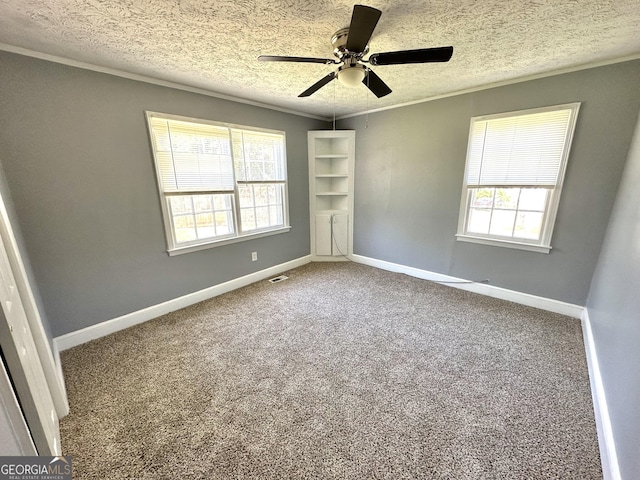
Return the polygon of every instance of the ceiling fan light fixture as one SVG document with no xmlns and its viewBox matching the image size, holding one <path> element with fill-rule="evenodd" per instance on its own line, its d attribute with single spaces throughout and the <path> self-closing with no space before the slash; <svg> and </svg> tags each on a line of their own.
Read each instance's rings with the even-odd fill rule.
<svg viewBox="0 0 640 480">
<path fill-rule="evenodd" d="M 366 66 L 359 64 L 354 65 L 344 66 L 339 68 L 338 75 L 338 80 L 344 85 L 348 87 L 354 87 L 361 84 L 365 77 L 366 73 Z"/>
</svg>

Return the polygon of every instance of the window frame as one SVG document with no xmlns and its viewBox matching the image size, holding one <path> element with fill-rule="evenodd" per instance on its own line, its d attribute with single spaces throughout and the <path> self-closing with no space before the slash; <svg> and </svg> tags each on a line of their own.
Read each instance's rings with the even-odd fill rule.
<svg viewBox="0 0 640 480">
<path fill-rule="evenodd" d="M 556 219 L 569 156 L 574 135 L 581 101 L 565 104 L 478 116 L 470 118 L 470 124 L 459 214 L 457 232 L 455 236 L 457 241 L 504 247 L 548 254 L 552 250 L 551 241 Z M 540 239 L 535 241 L 518 237 L 499 236 L 494 234 L 468 233 L 467 229 L 471 208 L 473 190 L 483 188 L 546 188 L 539 186 L 516 185 L 512 184 L 476 186 L 468 186 L 467 178 L 475 122 L 495 120 L 554 111 L 559 110 L 571 110 L 567 127 L 567 133 L 561 155 L 557 179 L 554 186 L 548 188 L 547 199 L 542 221 Z M 491 211 L 495 210 L 494 204 Z"/>
<path fill-rule="evenodd" d="M 172 256 L 221 246 L 288 232 L 291 230 L 289 211 L 288 182 L 288 167 L 286 147 L 286 135 L 285 131 L 243 125 L 151 111 L 145 111 L 149 138 L 151 147 L 158 192 L 163 218 L 163 224 L 168 254 Z M 229 143 L 233 177 L 233 191 L 204 190 L 200 192 L 165 192 L 162 183 L 162 178 L 157 155 L 152 124 L 152 118 L 157 118 L 225 128 L 229 131 Z M 170 196 L 215 195 L 218 194 L 231 195 L 231 212 L 234 225 L 233 233 L 212 238 L 200 239 L 178 244 L 175 238 L 175 226 L 170 204 Z M 239 130 L 243 132 L 272 134 L 282 136 L 283 148 L 283 180 L 266 181 L 262 180 L 239 180 L 237 175 L 232 136 L 231 130 Z M 256 184 L 277 184 L 282 185 L 282 203 L 283 224 L 275 227 L 258 228 L 244 232 L 242 228 L 239 187 Z M 193 216 L 197 215 L 194 209 Z"/>
</svg>

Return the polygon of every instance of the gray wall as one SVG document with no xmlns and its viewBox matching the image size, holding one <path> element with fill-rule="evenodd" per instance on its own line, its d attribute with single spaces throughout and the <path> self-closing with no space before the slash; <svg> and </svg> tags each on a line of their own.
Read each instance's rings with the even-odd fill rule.
<svg viewBox="0 0 640 480">
<path fill-rule="evenodd" d="M 640 395 L 640 212 L 640 121 L 639 117 L 624 174 L 615 204 L 587 303 L 600 368 L 608 406 L 617 453 L 623 479 L 640 479 L 640 409 L 638 405 Z"/>
<path fill-rule="evenodd" d="M 325 122 L 48 62 L 0 51 L 0 156 L 33 273 L 53 335 L 58 336 L 309 254 L 308 171 L 306 131 L 327 127 Z M 173 257 L 167 255 L 158 191 L 144 114 L 148 110 L 286 131 L 288 164 L 291 232 Z M 250 251 L 258 251 L 259 262 L 250 262 Z"/>
<path fill-rule="evenodd" d="M 365 256 L 458 277 L 477 280 L 489 278 L 493 285 L 580 305 L 584 305 L 626 158 L 640 102 L 640 60 L 509 85 L 367 115 L 361 116 L 340 120 L 339 128 L 356 129 L 355 215 L 354 253 Z M 552 242 L 551 254 L 544 254 L 455 241 L 470 120 L 473 116 L 566 103 L 582 102 Z"/>
</svg>

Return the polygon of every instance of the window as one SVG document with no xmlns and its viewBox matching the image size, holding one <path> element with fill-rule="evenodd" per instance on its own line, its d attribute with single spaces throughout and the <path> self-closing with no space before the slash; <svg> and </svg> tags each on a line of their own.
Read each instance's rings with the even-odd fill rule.
<svg viewBox="0 0 640 480">
<path fill-rule="evenodd" d="M 235 241 L 244 237 L 271 234 L 288 230 L 285 137 L 283 132 L 236 126 L 151 112 L 147 112 L 148 121 L 164 217 L 169 254 L 181 253 Z"/>
<path fill-rule="evenodd" d="M 548 253 L 567 160 L 580 103 L 564 105 L 472 118 L 464 179 L 457 240 L 509 247 Z"/>
</svg>

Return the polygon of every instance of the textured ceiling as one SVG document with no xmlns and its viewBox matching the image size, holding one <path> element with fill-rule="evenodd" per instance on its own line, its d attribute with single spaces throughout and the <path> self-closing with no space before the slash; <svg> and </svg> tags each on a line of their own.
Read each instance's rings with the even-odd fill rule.
<svg viewBox="0 0 640 480">
<path fill-rule="evenodd" d="M 455 54 L 449 63 L 383 66 L 373 68 L 393 90 L 391 94 L 378 100 L 363 85 L 351 89 L 335 81 L 308 98 L 297 98 L 298 94 L 334 69 L 333 65 L 257 62 L 259 54 L 305 56 L 332 58 L 331 37 L 336 30 L 349 25 L 353 3 L 343 0 L 81 0 L 0 0 L 0 42 L 7 45 L 176 83 L 329 118 L 400 104 L 517 78 L 640 54 L 640 0 L 435 0 L 427 1 L 369 0 L 362 2 L 384 12 L 370 42 L 370 53 L 453 45 Z"/>
</svg>

